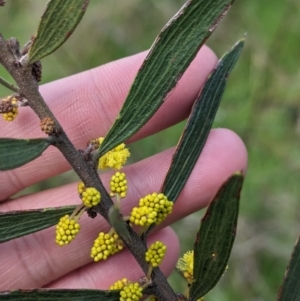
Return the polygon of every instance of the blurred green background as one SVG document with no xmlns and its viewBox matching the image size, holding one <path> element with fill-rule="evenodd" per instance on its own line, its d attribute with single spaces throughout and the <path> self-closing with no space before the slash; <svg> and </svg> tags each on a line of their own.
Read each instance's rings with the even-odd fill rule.
<svg viewBox="0 0 300 301">
<path fill-rule="evenodd" d="M 242 196 L 241 210 L 237 237 L 228 269 L 221 281 L 207 296 L 208 301 L 216 300 L 221 301 L 243 300 L 254 301 L 275 300 L 293 245 L 299 233 L 300 201 L 299 177 L 300 161 L 299 153 L 300 117 L 300 57 L 300 24 L 299 20 L 300 2 L 295 0 L 253 0 L 251 1 L 237 1 L 208 42 L 219 56 L 229 49 L 233 43 L 247 33 L 246 47 L 228 83 L 228 87 L 215 122 L 215 127 L 227 127 L 238 133 L 246 143 L 249 153 L 249 168 Z M 126 0 L 94 1 L 93 0 L 82 22 L 68 42 L 51 56 L 43 60 L 43 83 L 67 76 L 149 48 L 161 28 L 185 1 L 179 0 Z M 7 38 L 11 36 L 17 37 L 22 45 L 35 33 L 38 21 L 46 1 L 12 0 L 0 12 L 0 31 Z M 182 123 L 161 133 L 143 140 L 131 146 L 132 160 L 139 160 L 176 144 L 183 127 Z M 188 227 L 195 230 L 204 211 L 196 213 L 173 226 L 182 238 L 182 252 L 192 248 L 193 238 L 182 234 Z M 46 181 L 27 189 L 24 193 L 45 189 L 67 182 L 73 181 L 74 177 L 70 172 L 59 177 Z M 179 276 L 175 273 L 171 278 L 172 286 L 183 287 Z M 10 92 L 0 86 L 0 93 L 4 96 Z M 1 67 L 0 74 L 7 78 L 6 72 Z"/>
</svg>

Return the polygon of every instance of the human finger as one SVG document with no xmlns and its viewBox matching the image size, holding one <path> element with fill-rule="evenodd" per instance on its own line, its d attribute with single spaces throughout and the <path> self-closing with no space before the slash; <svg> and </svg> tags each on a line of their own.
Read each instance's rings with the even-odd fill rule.
<svg viewBox="0 0 300 301">
<path fill-rule="evenodd" d="M 41 92 L 49 106 L 62 125 L 75 147 L 80 148 L 85 148 L 87 141 L 101 136 L 105 136 L 110 127 L 117 116 L 139 67 L 146 56 L 146 52 L 116 61 L 94 69 L 47 84 L 41 87 Z M 162 107 L 140 132 L 135 135 L 130 141 L 136 140 L 161 130 L 184 119 L 188 114 L 192 104 L 206 79 L 216 63 L 216 57 L 210 49 L 204 46 L 195 59 L 174 90 L 167 99 Z M 23 189 L 33 184 L 71 169 L 66 160 L 56 148 L 50 146 L 40 157 L 26 165 L 16 169 L 0 173 L 0 184 L 2 188 L 0 200 L 4 200 Z M 1 127 L 0 132 L 2 137 L 23 138 L 34 138 L 42 136 L 39 126 L 39 121 L 36 115 L 28 108 L 23 108 L 18 117 L 14 122 Z"/>
<path fill-rule="evenodd" d="M 90 262 L 89 252 L 93 242 L 100 231 L 106 231 L 110 228 L 103 219 L 98 217 L 92 221 L 85 216 L 81 222 L 82 229 L 72 244 L 60 249 L 54 242 L 54 232 L 52 228 L 1 245 L 1 257 L 5 259 L 2 276 L 0 274 L 0 283 L 6 283 L 6 288 L 11 283 L 20 288 L 42 286 Z M 218 129 L 211 131 L 202 153 L 188 181 L 176 203 L 172 215 L 165 221 L 164 226 L 206 206 L 221 185 L 230 175 L 238 170 L 246 171 L 247 157 L 245 146 L 237 135 L 227 129 Z M 159 190 L 168 169 L 174 149 L 170 149 L 154 156 L 125 167 L 129 185 L 128 196 L 122 203 L 122 211 L 125 215 L 129 214 L 131 208 L 137 204 L 139 198 L 149 193 Z M 79 201 L 75 183 L 65 186 L 22 197 L 0 205 L 0 211 L 59 206 L 73 204 Z M 109 174 L 104 174 L 102 180 L 106 185 L 109 181 Z M 26 269 L 20 270 L 19 265 L 26 265 Z M 30 274 L 28 272 L 30 266 Z"/>
</svg>

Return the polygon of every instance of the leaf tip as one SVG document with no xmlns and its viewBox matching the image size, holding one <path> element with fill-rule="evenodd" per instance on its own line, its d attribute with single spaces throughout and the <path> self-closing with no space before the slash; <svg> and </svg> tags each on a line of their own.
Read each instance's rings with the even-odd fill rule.
<svg viewBox="0 0 300 301">
<path fill-rule="evenodd" d="M 243 176 L 243 175 L 242 171 L 237 171 L 233 173 L 232 176 Z"/>
</svg>

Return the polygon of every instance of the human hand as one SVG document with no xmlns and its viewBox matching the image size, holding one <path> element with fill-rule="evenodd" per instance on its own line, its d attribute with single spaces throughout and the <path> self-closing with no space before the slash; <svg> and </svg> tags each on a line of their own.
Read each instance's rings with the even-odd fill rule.
<svg viewBox="0 0 300 301">
<path fill-rule="evenodd" d="M 100 217 L 92 221 L 84 215 L 81 221 L 81 230 L 76 238 L 71 244 L 60 249 L 55 242 L 55 230 L 51 228 L 0 245 L 0 290 L 46 287 L 57 288 L 89 288 L 106 289 L 117 280 L 126 277 L 131 280 L 138 280 L 143 273 L 129 252 L 125 250 L 110 257 L 105 261 L 98 263 L 91 262 L 90 249 L 99 232 L 108 230 L 108 224 Z M 88 140 L 105 135 L 116 117 L 127 94 L 134 77 L 146 54 L 141 53 L 68 78 L 44 85 L 40 89 L 46 101 L 72 141 L 77 148 L 84 148 Z M 161 267 L 167 276 L 175 266 L 179 252 L 179 243 L 176 235 L 169 225 L 185 216 L 206 206 L 223 182 L 235 171 L 246 169 L 247 156 L 245 148 L 239 137 L 231 131 L 224 129 L 217 129 L 211 131 L 203 151 L 188 181 L 174 207 L 173 212 L 157 232 L 150 237 L 150 241 L 160 240 L 167 245 L 167 253 Z M 13 200 L 6 199 L 23 189 L 40 181 L 52 177 L 68 170 L 70 166 L 58 150 L 52 147 L 47 149 L 41 157 L 20 168 L 0 173 L 0 211 L 20 210 L 59 206 L 80 203 L 75 183 L 24 196 Z M 203 47 L 196 58 L 173 91 L 160 109 L 144 128 L 128 141 L 132 142 L 159 131 L 186 118 L 198 93 L 217 60 L 215 56 L 207 47 Z M 128 195 L 121 205 L 125 216 L 143 195 L 159 190 L 169 166 L 174 149 L 170 149 L 124 168 L 129 184 Z M 28 108 L 22 108 L 19 117 L 12 123 L 2 125 L 0 129 L 0 137 L 33 138 L 42 136 L 39 126 L 39 118 Z M 101 176 L 103 183 L 108 183 L 109 176 L 107 172 Z"/>
</svg>

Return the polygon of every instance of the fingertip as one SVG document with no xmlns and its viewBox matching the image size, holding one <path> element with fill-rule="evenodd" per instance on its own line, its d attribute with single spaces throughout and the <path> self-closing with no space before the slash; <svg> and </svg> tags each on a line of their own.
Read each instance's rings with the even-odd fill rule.
<svg viewBox="0 0 300 301">
<path fill-rule="evenodd" d="M 188 181 L 180 195 L 175 205 L 173 213 L 168 221 L 170 223 L 186 216 L 205 207 L 214 196 L 223 183 L 233 174 L 238 171 L 241 171 L 245 175 L 247 168 L 247 161 L 248 159 L 246 147 L 241 138 L 231 130 L 223 128 L 219 128 L 211 131 L 207 140 L 204 148 L 192 172 Z"/>
<path fill-rule="evenodd" d="M 205 66 L 207 66 L 207 69 L 210 70 L 215 66 L 218 61 L 218 58 L 214 51 L 209 47 L 207 45 L 203 45 L 198 53 L 196 57 L 196 60 L 201 58 L 202 56 L 202 60 Z"/>
<path fill-rule="evenodd" d="M 202 154 L 199 159 L 200 162 L 207 159 L 209 160 L 211 164 L 206 164 L 208 165 L 207 170 L 212 170 L 215 166 L 219 164 L 223 171 L 225 176 L 230 175 L 237 171 L 242 171 L 244 174 L 246 171 L 248 159 L 247 150 L 245 145 L 242 139 L 233 131 L 229 129 L 223 128 L 218 128 L 211 131 Z M 218 158 L 214 165 L 214 158 Z"/>
</svg>

